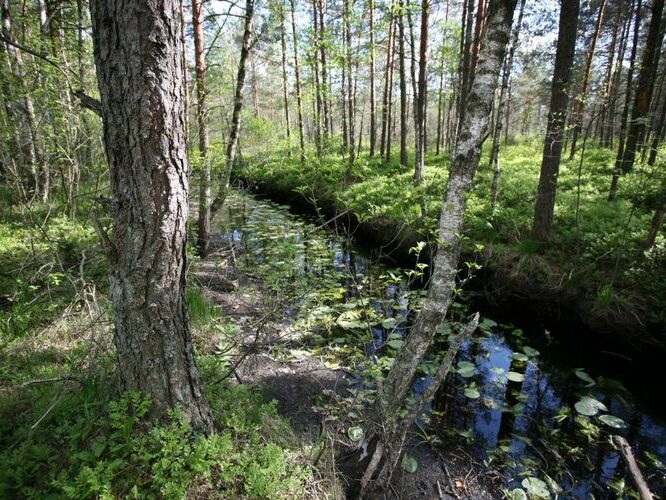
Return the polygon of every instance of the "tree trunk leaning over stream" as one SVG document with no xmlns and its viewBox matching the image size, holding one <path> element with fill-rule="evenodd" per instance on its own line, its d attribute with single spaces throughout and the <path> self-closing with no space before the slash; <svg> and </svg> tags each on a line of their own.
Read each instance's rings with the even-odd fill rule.
<svg viewBox="0 0 666 500">
<path fill-rule="evenodd" d="M 463 220 L 467 195 L 471 191 L 474 176 L 479 163 L 481 148 L 487 134 L 499 69 L 503 60 L 510 33 L 513 15 L 517 0 L 491 0 L 489 5 L 487 26 L 483 36 L 477 72 L 465 103 L 465 118 L 457 139 L 440 219 L 438 250 L 427 298 L 386 379 L 378 391 L 377 399 L 372 417 L 373 426 L 366 431 L 365 445 L 375 442 L 377 447 L 370 451 L 372 456 L 361 481 L 361 495 L 365 494 L 382 485 L 388 485 L 393 471 L 397 464 L 406 434 L 415 417 L 411 413 L 405 420 L 399 417 L 407 399 L 415 373 L 432 342 L 436 329 L 444 320 L 454 292 L 457 266 L 459 261 Z M 454 354 L 461 340 L 460 336 L 451 342 L 450 353 L 445 360 Z M 460 335 L 467 335 L 470 329 L 475 327 L 478 316 Z M 445 374 L 440 372 L 432 384 L 441 383 Z M 435 386 L 423 396 L 434 394 Z"/>
<path fill-rule="evenodd" d="M 214 430 L 212 417 L 195 364 L 185 297 L 186 243 L 188 208 L 188 168 L 185 138 L 183 75 L 180 35 L 180 3 L 172 0 L 93 0 L 90 4 L 95 58 L 101 101 L 105 148 L 110 170 L 114 224 L 114 234 L 109 238 L 97 223 L 97 229 L 110 264 L 110 286 L 116 326 L 115 337 L 119 374 L 125 390 L 137 391 L 151 397 L 153 416 L 168 419 L 172 409 L 178 407 L 182 416 L 196 429 L 209 433 Z"/>
</svg>

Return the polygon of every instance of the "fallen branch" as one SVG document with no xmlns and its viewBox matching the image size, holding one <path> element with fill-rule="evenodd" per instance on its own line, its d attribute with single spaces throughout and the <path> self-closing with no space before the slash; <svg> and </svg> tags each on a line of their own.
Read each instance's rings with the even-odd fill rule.
<svg viewBox="0 0 666 500">
<path fill-rule="evenodd" d="M 618 435 L 614 435 L 612 438 L 613 442 L 618 448 L 623 458 L 629 469 L 632 478 L 639 492 L 641 500 L 653 500 L 653 496 L 640 470 L 634 457 L 630 446 L 626 439 Z"/>
</svg>

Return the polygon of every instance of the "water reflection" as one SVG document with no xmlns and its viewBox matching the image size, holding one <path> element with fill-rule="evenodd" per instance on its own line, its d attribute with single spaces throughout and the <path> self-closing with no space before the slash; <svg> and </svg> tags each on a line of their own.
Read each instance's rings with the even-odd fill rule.
<svg viewBox="0 0 666 500">
<path fill-rule="evenodd" d="M 610 413 L 627 422 L 627 429 L 614 430 L 628 439 L 654 491 L 666 496 L 666 471 L 648 459 L 645 452 L 666 463 L 666 424 L 609 379 L 591 388 L 575 374 L 565 346 L 540 346 L 541 355 L 525 346 L 527 336 L 514 329 L 494 326 L 464 344 L 456 361 L 474 364 L 475 373 L 449 377 L 429 412 L 433 410 L 432 430 L 447 438 L 453 434 L 468 437 L 477 456 L 501 467 L 508 487 L 516 487 L 524 475 L 543 476 L 544 470 L 558 481 L 567 497 L 584 498 L 614 495 L 608 485 L 619 478 L 630 484 L 624 463 L 607 441 L 608 434 L 594 435 L 594 429 L 583 426 L 588 421 L 605 430 L 604 424 L 594 418 L 577 420 L 573 407 L 581 395 L 590 394 L 607 406 Z M 308 287 L 319 280 L 340 293 L 331 297 L 343 304 L 364 299 L 365 305 L 387 321 L 373 326 L 367 338 L 360 341 L 366 356 L 376 359 L 387 353 L 388 336 L 407 333 L 412 312 L 410 300 L 413 295 L 405 280 L 388 275 L 389 270 L 368 260 L 356 251 L 352 243 L 333 237 L 314 222 L 291 214 L 286 207 L 256 199 L 242 192 L 230 197 L 222 218 L 216 222 L 220 239 L 241 247 L 243 263 L 248 270 L 264 265 L 283 269 L 294 284 L 300 280 Z M 418 393 L 427 387 L 431 378 L 423 374 L 415 380 L 413 388 Z M 478 389 L 478 397 L 470 398 L 466 388 Z M 285 279 L 283 273 L 275 273 L 275 279 Z"/>
</svg>

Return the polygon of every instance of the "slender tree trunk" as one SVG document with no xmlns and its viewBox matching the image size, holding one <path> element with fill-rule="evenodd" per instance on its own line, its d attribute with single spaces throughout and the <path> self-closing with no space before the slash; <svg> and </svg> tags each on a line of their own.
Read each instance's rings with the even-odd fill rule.
<svg viewBox="0 0 666 500">
<path fill-rule="evenodd" d="M 225 163 L 225 168 L 222 175 L 219 191 L 211 206 L 211 218 L 215 215 L 224 204 L 229 187 L 231 176 L 237 153 L 241 124 L 241 113 L 243 105 L 243 92 L 245 84 L 247 60 L 250 54 L 252 44 L 254 16 L 254 0 L 246 0 L 243 35 L 240 55 L 237 72 L 233 111 L 230 130 L 226 148 Z"/>
<path fill-rule="evenodd" d="M 415 132 L 416 136 L 416 141 L 414 183 L 417 186 L 422 185 L 425 167 L 426 139 L 426 111 L 427 89 L 427 61 L 428 33 L 429 13 L 430 7 L 429 0 L 422 0 L 421 5 L 421 28 L 419 52 L 419 68 L 417 96 Z"/>
<path fill-rule="evenodd" d="M 376 136 L 375 85 L 375 37 L 374 14 L 374 0 L 369 0 L 370 44 L 370 83 L 370 115 L 369 134 L 370 146 L 369 155 L 371 158 L 375 156 L 376 142 Z"/>
<path fill-rule="evenodd" d="M 660 109 L 659 115 L 655 123 L 653 133 L 648 160 L 647 162 L 649 166 L 654 166 L 657 156 L 659 146 L 663 140 L 666 129 L 666 94 L 663 100 L 655 101 L 656 109 Z M 666 75 L 666 67 L 664 70 L 664 75 Z M 661 101 L 661 107 L 658 106 Z"/>
<path fill-rule="evenodd" d="M 352 79 L 353 75 L 351 19 L 351 0 L 344 0 L 344 23 L 346 27 L 345 34 L 345 63 L 347 70 L 346 76 L 347 78 L 347 88 L 346 101 L 348 117 L 348 162 L 348 173 L 351 174 L 352 167 L 355 161 L 355 118 Z"/>
<path fill-rule="evenodd" d="M 404 12 L 405 6 L 404 0 L 399 0 L 399 7 L 400 11 L 398 16 L 399 38 L 398 42 L 399 50 L 398 49 L 400 80 L 400 162 L 403 166 L 407 166 L 408 162 L 407 145 L 407 87 L 405 61 L 405 39 L 404 20 L 405 16 Z"/>
<path fill-rule="evenodd" d="M 583 115 L 587 98 L 590 75 L 594 54 L 598 38 L 601 30 L 606 2 L 606 0 L 601 0 L 597 20 L 588 51 L 584 69 L 583 78 L 580 95 L 574 101 L 574 109 L 572 117 L 573 125 L 572 130 L 571 147 L 569 157 L 570 161 L 574 158 L 578 139 L 582 129 Z"/>
<path fill-rule="evenodd" d="M 479 52 L 480 42 L 484 27 L 485 17 L 485 6 L 486 0 L 478 0 L 475 23 L 474 36 L 472 47 L 472 53 L 470 61 L 470 66 L 468 84 L 468 89 L 473 80 L 477 64 Z"/>
<path fill-rule="evenodd" d="M 385 156 L 388 132 L 390 127 L 389 110 L 390 94 L 392 90 L 391 84 L 392 62 L 393 56 L 392 52 L 394 32 L 393 3 L 389 16 L 387 41 L 386 44 L 386 59 L 384 75 L 384 89 L 382 103 L 381 125 L 380 150 L 380 156 L 385 162 L 387 159 L 387 155 Z"/>
<path fill-rule="evenodd" d="M 290 0 L 292 30 L 294 58 L 294 66 L 296 82 L 297 112 L 297 119 L 299 134 L 300 157 L 301 163 L 305 163 L 305 155 L 304 132 L 303 122 L 302 101 L 300 70 L 298 50 L 298 39 L 295 18 L 295 0 Z"/>
<path fill-rule="evenodd" d="M 326 50 L 326 35 L 324 19 L 324 5 L 323 0 L 317 0 L 318 6 L 319 28 L 319 36 L 322 43 L 319 44 L 319 52 L 321 64 L 322 76 L 322 94 L 324 118 L 324 142 L 328 142 L 328 138 L 333 132 L 333 126 L 332 107 L 330 101 L 329 89 L 330 87 L 328 78 L 329 76 L 327 65 Z"/>
<path fill-rule="evenodd" d="M 622 158 L 622 172 L 627 173 L 633 169 L 636 153 L 642 149 L 645 137 L 654 87 L 663 36 L 661 26 L 664 7 L 664 0 L 653 0 L 650 25 L 642 57 L 640 70 L 637 82 L 636 91 L 629 124 L 627 139 Z"/>
<path fill-rule="evenodd" d="M 254 117 L 259 119 L 259 94 L 257 77 L 255 57 L 251 57 L 251 67 L 252 75 L 251 82 L 252 86 L 253 108 Z"/>
<path fill-rule="evenodd" d="M 490 168 L 493 172 L 493 177 L 491 189 L 491 207 L 495 209 L 499 192 L 499 186 L 501 174 L 500 155 L 500 149 L 501 135 L 505 113 L 507 113 L 508 102 L 508 92 L 516 47 L 518 43 L 524 12 L 525 0 L 520 0 L 519 14 L 517 22 L 513 28 L 510 47 L 506 58 L 504 62 L 501 87 L 495 122 L 495 126 L 493 130 L 493 139 L 490 156 Z"/>
<path fill-rule="evenodd" d="M 604 89 L 602 99 L 602 112 L 599 118 L 598 131 L 597 135 L 599 143 L 602 147 L 608 147 L 607 130 L 608 115 L 611 97 L 613 90 L 613 78 L 616 61 L 616 49 L 619 45 L 619 50 L 618 59 L 621 60 L 623 42 L 625 30 L 625 24 L 623 21 L 623 9 L 617 8 L 610 46 L 608 50 L 607 63 L 604 81 Z"/>
<path fill-rule="evenodd" d="M 208 113 L 207 105 L 205 46 L 202 5 L 202 0 L 192 0 L 192 20 L 194 44 L 195 72 L 197 99 L 197 121 L 201 167 L 198 214 L 197 245 L 200 255 L 206 256 L 208 252 L 208 245 L 210 230 L 210 222 L 211 170 L 208 156 L 209 138 L 207 125 Z"/>
<path fill-rule="evenodd" d="M 288 89 L 288 85 L 286 63 L 287 55 L 286 40 L 285 23 L 284 0 L 281 0 L 279 8 L 281 28 L 280 32 L 281 40 L 281 62 L 282 66 L 283 100 L 284 111 L 288 154 L 291 158 L 290 117 L 289 112 Z"/>
<path fill-rule="evenodd" d="M 640 28 L 642 0 L 637 0 L 635 14 L 633 39 L 627 76 L 627 81 L 624 108 L 621 117 L 618 141 L 618 150 L 617 154 L 609 191 L 608 201 L 613 201 L 616 199 L 619 177 L 623 171 L 623 160 L 626 137 L 626 133 L 630 109 L 633 84 L 633 78 L 640 34 Z"/>
<path fill-rule="evenodd" d="M 312 64 L 314 79 L 315 94 L 314 107 L 314 132 L 317 157 L 321 159 L 322 153 L 322 125 L 321 123 L 323 114 L 322 105 L 322 96 L 319 65 L 320 61 L 318 55 L 319 53 L 318 46 L 322 43 L 319 36 L 317 9 L 317 0 L 312 0 L 313 18 L 313 37 L 314 45 L 312 49 Z"/>
<path fill-rule="evenodd" d="M 110 262 L 110 286 L 116 326 L 115 339 L 120 377 L 126 390 L 139 391 L 151 397 L 153 415 L 169 419 L 171 409 L 178 407 L 181 415 L 195 428 L 208 432 L 213 432 L 213 421 L 196 368 L 185 299 L 186 244 L 188 207 L 188 170 L 184 127 L 183 74 L 180 39 L 180 4 L 172 0 L 90 0 L 96 66 L 100 92 L 106 152 L 110 170 L 115 226 L 111 240 L 98 228 Z"/>
<path fill-rule="evenodd" d="M 465 119 L 453 158 L 439 225 L 439 238 L 441 242 L 434 264 L 434 270 L 428 295 L 415 323 L 396 357 L 391 370 L 379 390 L 376 400 L 373 418 L 374 425 L 366 433 L 366 439 L 375 443 L 374 450 L 370 450 L 371 457 L 361 482 L 361 495 L 379 487 L 388 487 L 392 473 L 399 459 L 407 431 L 433 396 L 445 378 L 460 343 L 475 328 L 478 317 L 453 341 L 429 387 L 404 418 L 400 416 L 414 376 L 433 339 L 437 327 L 445 318 L 454 291 L 456 271 L 458 265 L 466 199 L 472 185 L 486 133 L 499 71 L 509 37 L 516 0 L 491 0 L 489 5 L 488 26 L 482 42 L 477 74 L 467 98 Z"/>
<path fill-rule="evenodd" d="M 437 117 L 437 125 L 436 148 L 436 155 L 440 155 L 440 149 L 442 141 L 443 123 L 443 102 L 444 98 L 443 94 L 444 84 L 444 52 L 442 47 L 441 55 L 440 68 L 437 109 L 438 110 Z M 448 2 L 447 7 L 448 9 Z"/>
<path fill-rule="evenodd" d="M 463 28 L 461 34 L 461 48 L 462 46 L 460 89 L 458 96 L 458 114 L 457 137 L 464 120 L 466 94 L 471 82 L 472 76 L 470 72 L 474 22 L 474 10 L 475 0 L 466 0 L 463 12 Z"/>
<path fill-rule="evenodd" d="M 557 47 L 546 136 L 544 143 L 543 156 L 535 206 L 532 235 L 539 242 L 546 242 L 551 235 L 557 185 L 563 142 L 564 129 L 568 107 L 571 78 L 571 69 L 575 52 L 576 37 L 579 9 L 579 0 L 562 0 Z"/>
</svg>

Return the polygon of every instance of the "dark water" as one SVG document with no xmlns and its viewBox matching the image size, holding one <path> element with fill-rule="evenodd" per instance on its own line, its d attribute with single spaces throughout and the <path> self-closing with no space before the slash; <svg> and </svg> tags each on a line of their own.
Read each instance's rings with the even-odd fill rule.
<svg viewBox="0 0 666 500">
<path fill-rule="evenodd" d="M 551 485 L 551 490 L 561 487 L 561 498 L 605 498 L 626 497 L 626 488 L 633 487 L 623 461 L 610 444 L 610 434 L 626 436 L 654 493 L 666 495 L 666 424 L 657 404 L 648 404 L 665 397 L 664 391 L 651 393 L 654 400 L 646 400 L 639 373 L 623 372 L 634 366 L 615 354 L 602 361 L 573 342 L 558 341 L 558 333 L 525 327 L 525 332 L 510 324 L 498 324 L 486 317 L 478 334 L 464 345 L 458 357 L 457 372 L 448 379 L 430 410 L 427 432 L 434 441 L 466 441 L 477 459 L 500 471 L 508 489 L 519 488 L 524 477 L 536 477 Z M 413 311 L 423 292 L 408 285 L 408 270 L 392 269 L 371 261 L 350 242 L 321 227 L 321 222 L 292 214 L 288 208 L 239 192 L 230 197 L 217 225 L 218 237 L 242 248 L 241 261 L 247 271 L 261 273 L 281 295 L 293 293 L 294 301 L 283 311 L 289 320 L 305 315 L 326 320 L 327 328 L 317 327 L 319 345 L 353 346 L 346 351 L 339 349 L 338 356 L 362 355 L 367 360 L 381 362 L 383 355 L 393 352 L 388 345 L 406 335 Z M 604 406 L 596 415 L 584 416 L 574 408 L 583 397 L 590 397 Z M 430 383 L 427 369 L 414 383 L 414 391 L 421 391 Z M 372 310 L 374 321 L 366 322 L 357 313 L 360 306 Z M 661 386 L 661 381 L 643 380 L 650 387 Z M 604 421 L 602 414 L 622 419 Z M 519 326 L 520 318 L 511 321 Z"/>
</svg>

